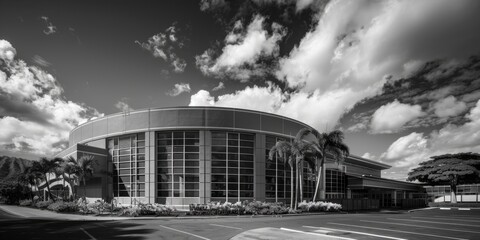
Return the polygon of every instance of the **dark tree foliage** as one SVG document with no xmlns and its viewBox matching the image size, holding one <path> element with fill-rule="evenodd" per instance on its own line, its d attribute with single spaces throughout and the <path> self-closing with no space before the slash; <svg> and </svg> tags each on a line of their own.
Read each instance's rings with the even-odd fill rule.
<svg viewBox="0 0 480 240">
<path fill-rule="evenodd" d="M 468 152 L 470 153 L 444 154 L 446 155 L 434 156 L 430 158 L 432 159 L 419 164 L 420 166 L 411 170 L 408 174 L 407 181 L 413 181 L 417 180 L 430 185 L 448 184 L 451 188 L 451 199 L 454 204 L 456 201 L 456 186 L 460 184 L 468 184 L 480 182 L 480 154 Z"/>
<path fill-rule="evenodd" d="M 0 195 L 2 199 L 3 200 L 8 204 L 18 204 L 19 200 L 27 198 L 31 195 L 31 189 L 20 181 L 14 179 L 10 179 L 8 180 L 0 180 Z"/>
</svg>

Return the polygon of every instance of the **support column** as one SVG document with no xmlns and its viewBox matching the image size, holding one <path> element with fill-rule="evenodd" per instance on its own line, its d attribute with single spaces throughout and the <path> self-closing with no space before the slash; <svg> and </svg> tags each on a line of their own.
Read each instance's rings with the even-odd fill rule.
<svg viewBox="0 0 480 240">
<path fill-rule="evenodd" d="M 155 146 L 155 131 L 145 132 L 145 199 L 147 203 L 156 203 L 156 163 L 155 158 L 156 160 L 155 151 L 156 153 Z"/>
<path fill-rule="evenodd" d="M 257 133 L 255 136 L 255 142 L 254 163 L 255 161 L 254 170 L 254 174 L 255 172 L 254 179 L 255 184 L 254 187 L 254 198 L 259 201 L 265 201 L 265 166 L 266 162 L 265 155 L 265 142 L 266 136 L 265 134 Z"/>
<path fill-rule="evenodd" d="M 397 206 L 397 191 L 395 190 L 393 190 L 393 203 L 396 208 Z"/>
<path fill-rule="evenodd" d="M 200 203 L 205 204 L 209 202 L 211 198 L 211 132 L 207 130 L 199 131 L 200 143 L 200 154 L 199 152 L 200 157 L 199 162 L 200 160 L 199 167 L 199 195 Z"/>
</svg>

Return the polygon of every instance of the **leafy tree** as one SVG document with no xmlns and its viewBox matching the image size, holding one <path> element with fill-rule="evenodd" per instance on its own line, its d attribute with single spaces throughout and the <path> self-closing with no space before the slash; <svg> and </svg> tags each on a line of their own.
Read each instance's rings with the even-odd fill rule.
<svg viewBox="0 0 480 240">
<path fill-rule="evenodd" d="M 50 159 L 46 158 L 42 158 L 38 161 L 34 161 L 32 167 L 32 171 L 38 173 L 39 175 L 41 180 L 45 181 L 49 196 L 52 200 L 55 200 L 55 198 L 51 192 L 50 189 L 48 175 L 53 172 L 58 168 L 60 163 L 63 160 L 60 158 L 56 158 Z"/>
<path fill-rule="evenodd" d="M 11 179 L 6 179 L 0 180 L 0 196 L 5 199 L 5 203 L 10 204 L 18 204 L 19 200 L 24 199 L 30 195 L 31 193 L 31 189 L 27 186 L 23 184 L 18 180 L 17 179 L 9 178 Z"/>
<path fill-rule="evenodd" d="M 32 166 L 26 166 L 23 174 L 19 174 L 18 177 L 18 181 L 22 184 L 28 186 L 31 190 L 35 186 L 38 192 L 38 180 L 40 177 L 38 172 L 35 172 Z M 31 199 L 33 202 L 33 191 L 30 191 Z"/>
<path fill-rule="evenodd" d="M 77 160 L 76 160 L 72 157 L 67 158 L 66 168 L 66 172 L 73 175 L 74 177 L 78 179 L 79 182 L 83 183 L 84 196 L 83 197 L 85 200 L 86 196 L 86 178 L 93 175 L 94 167 L 97 163 L 93 157 L 94 156 L 88 155 L 84 155 Z"/>
<path fill-rule="evenodd" d="M 438 156 L 432 156 L 431 160 L 425 161 L 419 164 L 420 166 L 411 170 L 408 175 L 407 181 L 412 181 L 416 180 L 433 185 L 438 184 L 449 184 L 451 188 L 451 202 L 456 204 L 456 199 L 457 185 L 462 184 L 474 183 L 480 181 L 480 173 L 478 169 L 480 165 L 480 154 L 468 152 L 470 153 L 447 154 Z"/>
</svg>

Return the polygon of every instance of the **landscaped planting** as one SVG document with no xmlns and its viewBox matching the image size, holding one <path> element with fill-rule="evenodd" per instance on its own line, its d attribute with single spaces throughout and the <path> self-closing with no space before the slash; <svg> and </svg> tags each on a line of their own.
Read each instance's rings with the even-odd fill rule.
<svg viewBox="0 0 480 240">
<path fill-rule="evenodd" d="M 257 201 L 245 201 L 243 202 L 231 203 L 227 202 L 223 203 L 217 202 L 210 202 L 206 204 L 194 204 L 190 205 L 190 210 L 188 214 L 195 215 L 271 215 L 306 212 L 327 212 L 340 211 L 342 205 L 328 202 L 302 202 L 299 206 L 300 210 L 294 210 L 282 203 L 272 203 Z"/>
<path fill-rule="evenodd" d="M 298 206 L 298 208 L 305 212 L 331 212 L 340 211 L 343 207 L 339 204 L 328 202 L 320 202 L 322 201 L 316 202 L 310 202 L 302 201 Z"/>
<path fill-rule="evenodd" d="M 94 202 L 89 202 L 83 199 L 79 199 L 75 202 L 69 202 L 60 200 L 55 202 L 51 201 L 34 201 L 32 205 L 32 200 L 20 200 L 20 206 L 31 206 L 42 209 L 45 209 L 57 212 L 65 212 L 85 214 L 104 215 L 111 215 L 132 217 L 143 216 L 178 216 L 180 212 L 178 212 L 175 208 L 157 203 L 149 204 L 138 202 L 134 205 L 124 206 L 120 204 L 106 202 L 102 200 L 98 200 Z M 218 202 L 210 202 L 206 204 L 191 204 L 189 212 L 185 213 L 188 215 L 268 215 L 291 214 L 306 212 L 333 212 L 341 210 L 341 205 L 329 202 L 308 202 L 304 201 L 300 203 L 297 210 L 292 209 L 283 203 L 273 203 L 257 201 L 244 201 L 234 203 L 226 202 L 222 203 Z"/>
</svg>

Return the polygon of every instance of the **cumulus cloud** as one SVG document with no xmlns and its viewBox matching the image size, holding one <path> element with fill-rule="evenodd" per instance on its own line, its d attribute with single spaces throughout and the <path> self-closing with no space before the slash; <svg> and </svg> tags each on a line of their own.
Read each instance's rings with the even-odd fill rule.
<svg viewBox="0 0 480 240">
<path fill-rule="evenodd" d="M 218 96 L 217 100 L 213 97 L 212 97 L 208 91 L 202 90 L 191 96 L 190 106 L 217 106 L 250 109 L 267 112 L 276 112 L 282 102 L 283 95 L 281 89 L 275 86 L 270 83 L 268 87 L 257 87 L 259 86 L 247 87 L 246 89 L 229 94 Z"/>
<path fill-rule="evenodd" d="M 46 29 L 42 32 L 46 35 L 48 35 L 56 33 L 56 26 L 53 25 L 52 22 L 50 22 L 48 17 L 47 16 L 43 16 L 40 18 L 44 20 L 46 25 Z"/>
<path fill-rule="evenodd" d="M 200 3 L 200 10 L 203 11 L 212 10 L 223 7 L 227 4 L 225 1 L 226 0 L 201 0 Z"/>
<path fill-rule="evenodd" d="M 286 5 L 295 5 L 296 11 L 299 12 L 305 9 L 309 8 L 316 9 L 321 3 L 326 1 L 320 0 L 253 0 L 252 2 L 259 6 L 263 6 L 273 4 L 283 7 Z M 201 0 L 200 5 L 200 11 L 211 11 L 224 8 L 229 4 L 224 0 Z"/>
<path fill-rule="evenodd" d="M 225 88 L 225 86 L 223 82 L 219 82 L 219 84 L 215 87 L 211 90 L 213 91 L 217 91 Z"/>
<path fill-rule="evenodd" d="M 373 114 L 370 126 L 372 133 L 392 133 L 397 132 L 402 129 L 405 124 L 426 114 L 422 110 L 420 105 L 412 105 L 400 103 L 397 99 L 392 102 L 378 108 Z"/>
<path fill-rule="evenodd" d="M 126 102 L 122 101 L 118 101 L 115 105 L 115 107 L 119 110 L 123 112 L 129 112 L 135 110 L 129 106 Z"/>
<path fill-rule="evenodd" d="M 0 40 L 0 59 L 6 62 L 9 62 L 13 60 L 16 54 L 16 50 L 8 41 L 1 39 Z"/>
<path fill-rule="evenodd" d="M 144 49 L 152 53 L 155 58 L 161 58 L 166 62 L 170 64 L 174 71 L 178 73 L 184 72 L 187 65 L 186 61 L 178 56 L 175 52 L 183 48 L 184 44 L 184 40 L 177 35 L 178 30 L 174 24 L 163 32 L 154 35 L 147 40 L 147 42 L 141 42 L 137 40 L 134 42 L 139 45 Z"/>
<path fill-rule="evenodd" d="M 338 124 L 339 119 L 361 101 L 381 94 L 384 85 L 397 79 L 410 76 L 420 69 L 425 63 L 440 59 L 454 59 L 444 66 L 449 66 L 461 63 L 472 54 L 480 53 L 480 32 L 476 31 L 480 17 L 474 9 L 480 8 L 480 3 L 473 1 L 427 1 L 331 1 L 319 17 L 316 25 L 289 54 L 281 58 L 275 75 L 293 91 L 280 91 L 281 100 L 275 103 L 276 109 L 268 106 L 259 107 L 306 122 L 319 129 L 332 128 Z M 255 51 L 241 51 L 241 55 L 234 57 L 237 50 L 248 45 L 246 40 L 251 32 L 263 37 L 264 42 L 275 35 L 259 34 L 263 28 L 256 27 L 257 31 L 244 30 L 242 22 L 237 22 L 224 40 L 225 46 L 220 57 L 215 57 L 215 51 L 209 49 L 197 58 L 197 65 L 204 74 L 221 77 L 230 76 L 226 73 L 232 73 L 237 79 L 246 80 L 265 68 L 246 68 L 245 66 L 255 65 L 255 58 L 261 50 L 258 43 Z M 377 132 L 393 132 L 409 121 L 422 114 L 416 106 L 408 111 L 409 115 L 391 124 L 376 122 L 374 126 Z M 256 16 L 250 25 L 259 26 L 261 16 Z M 240 90 L 231 97 L 240 97 L 244 95 Z M 271 41 L 270 49 L 280 41 Z M 269 87 L 257 87 L 267 91 Z M 256 103 L 265 105 L 271 101 Z M 277 34 L 277 39 L 281 39 L 282 34 Z M 239 100 L 239 107 L 245 107 Z M 213 102 L 219 102 L 220 97 Z M 250 91 L 250 87 L 243 90 Z"/>
<path fill-rule="evenodd" d="M 244 25 L 240 20 L 236 22 L 231 32 L 226 36 L 224 41 L 225 45 L 222 50 L 221 54 L 217 57 L 215 51 L 211 49 L 207 49 L 204 53 L 196 57 L 196 65 L 205 75 L 217 77 L 227 77 L 243 81 L 247 81 L 253 76 L 263 76 L 270 71 L 269 67 L 262 63 L 262 60 L 278 56 L 279 52 L 278 42 L 285 36 L 286 30 L 280 25 L 274 22 L 271 26 L 271 35 L 264 27 L 265 18 L 257 14 L 248 26 L 244 30 Z"/>
<path fill-rule="evenodd" d="M 456 116 L 463 112 L 467 109 L 465 102 L 459 101 L 453 96 L 448 97 L 440 100 L 433 105 L 433 108 L 435 113 L 438 117 L 443 118 L 452 116 Z"/>
<path fill-rule="evenodd" d="M 35 66 L 28 66 L 24 61 L 15 59 L 15 52 L 11 44 L 4 40 L 0 40 L 0 55 L 3 61 L 0 66 L 0 151 L 25 152 L 40 156 L 50 156 L 65 148 L 68 140 L 68 134 L 71 129 L 93 117 L 102 116 L 96 110 L 85 105 L 66 100 L 63 94 L 63 89 L 52 75 Z"/>
<path fill-rule="evenodd" d="M 190 85 L 187 83 L 178 83 L 180 84 L 175 84 L 173 89 L 166 93 L 167 95 L 172 96 L 177 96 L 184 92 L 189 93 L 191 90 Z"/>
<path fill-rule="evenodd" d="M 380 158 L 383 161 L 393 165 L 395 169 L 400 169 L 403 174 L 410 169 L 417 166 L 420 162 L 425 161 L 432 156 L 450 153 L 469 152 L 480 152 L 480 134 L 478 134 L 480 131 L 480 100 L 478 100 L 475 106 L 470 109 L 469 113 L 465 115 L 467 122 L 461 125 L 449 124 L 427 135 L 415 132 L 409 134 L 398 139 L 390 145 L 386 152 L 383 153 Z"/>
</svg>

